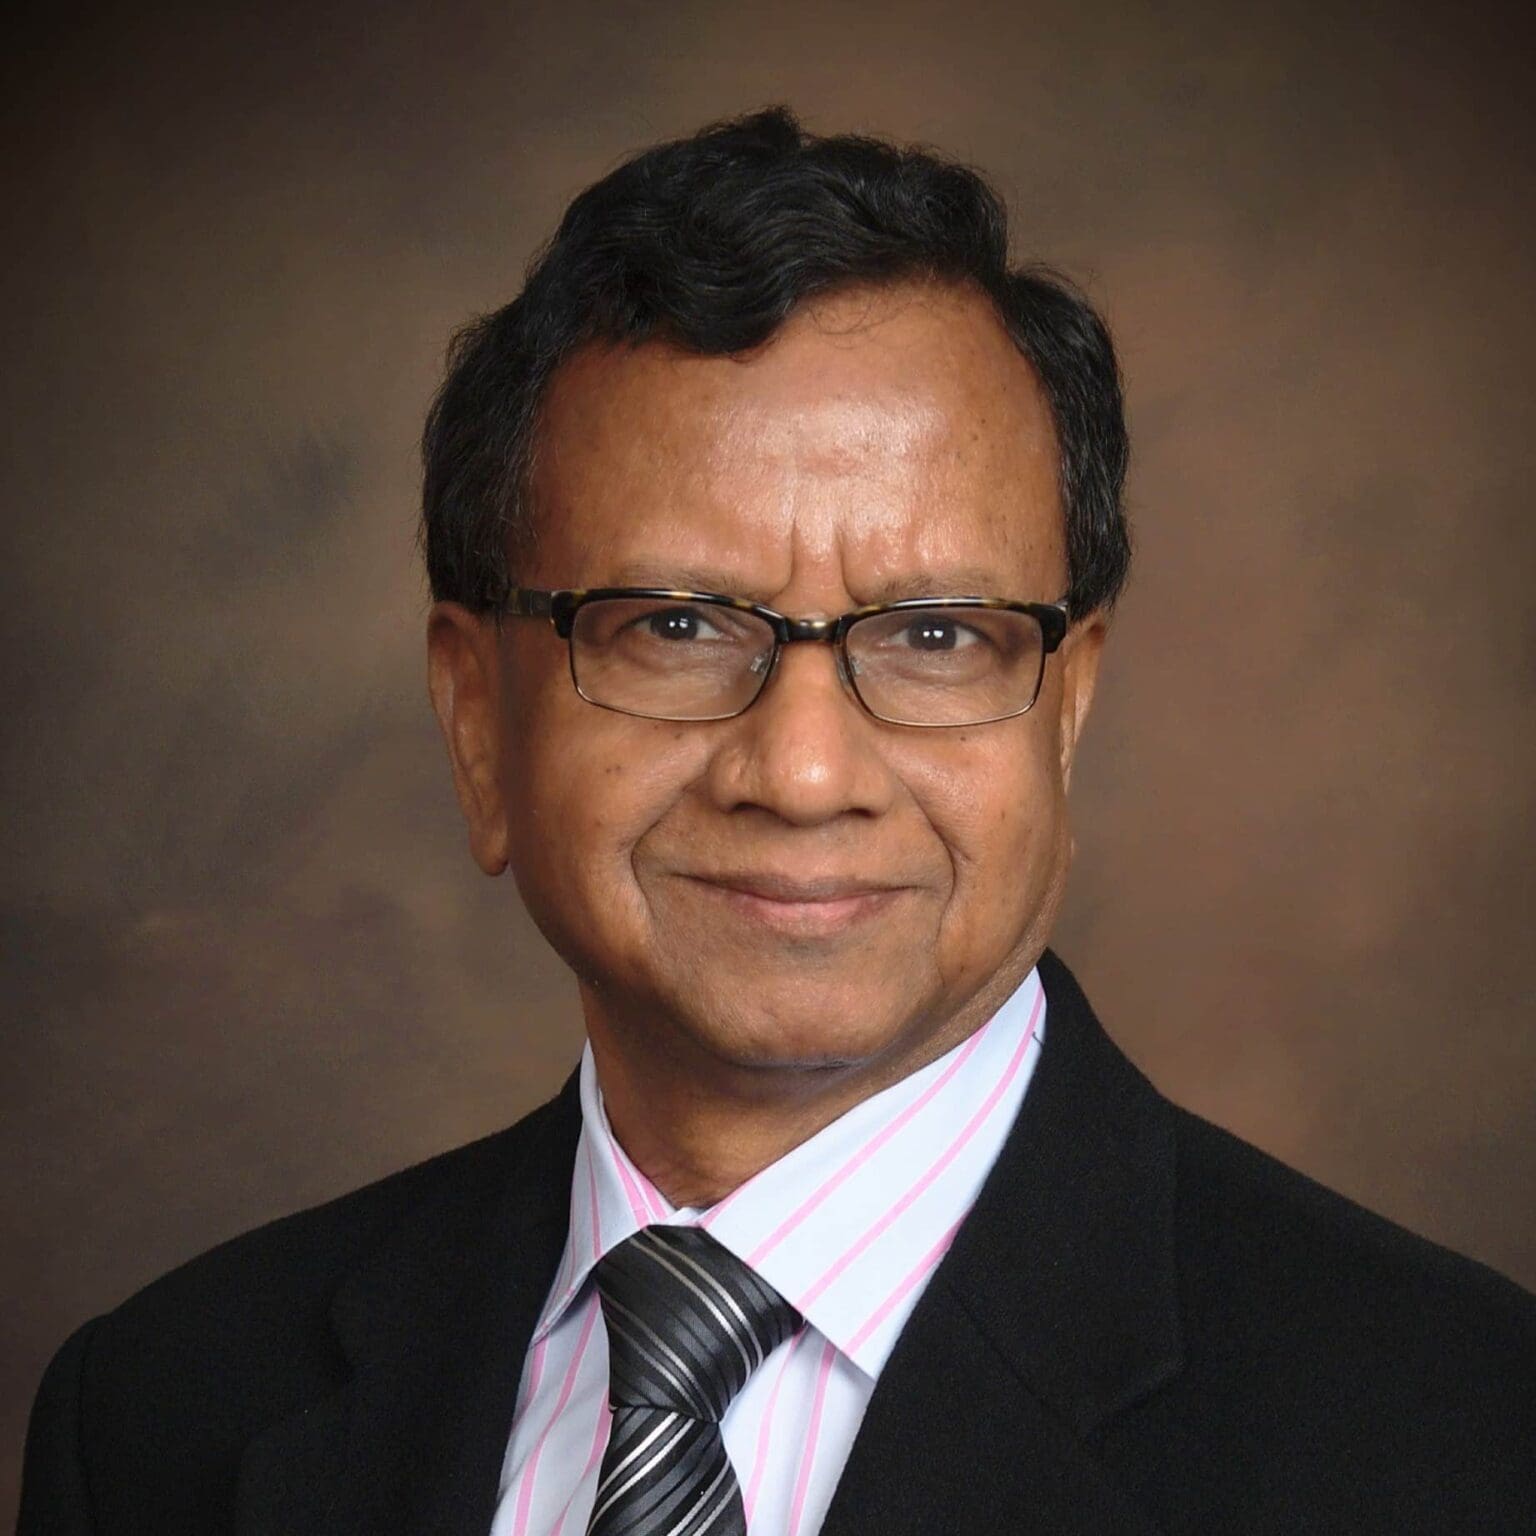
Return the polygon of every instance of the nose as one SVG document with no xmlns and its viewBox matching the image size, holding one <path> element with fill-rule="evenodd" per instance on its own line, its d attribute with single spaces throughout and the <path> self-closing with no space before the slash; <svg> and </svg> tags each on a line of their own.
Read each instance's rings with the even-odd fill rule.
<svg viewBox="0 0 1536 1536">
<path fill-rule="evenodd" d="M 773 674 L 752 707 L 732 722 L 709 766 L 708 789 L 717 807 L 726 811 L 756 806 L 795 826 L 819 826 L 847 814 L 875 816 L 891 806 L 895 784 L 880 749 L 880 725 L 864 712 L 842 680 L 833 647 L 817 643 L 796 643 L 783 646 Z"/>
</svg>

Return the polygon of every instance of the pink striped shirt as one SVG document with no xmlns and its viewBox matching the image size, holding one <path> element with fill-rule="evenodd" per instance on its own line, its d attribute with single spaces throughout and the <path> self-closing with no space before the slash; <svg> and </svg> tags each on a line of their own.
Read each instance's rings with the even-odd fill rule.
<svg viewBox="0 0 1536 1536">
<path fill-rule="evenodd" d="M 764 1361 L 721 1421 L 726 1450 L 739 1477 L 752 1536 L 816 1536 L 875 1385 L 898 1336 L 970 1208 L 1019 1109 L 1043 1041 L 1045 1000 L 1034 970 L 989 1022 L 944 1056 L 849 1111 L 707 1210 L 674 1208 L 629 1159 L 608 1128 L 589 1046 L 579 1070 L 583 1125 L 574 1169 L 567 1244 L 526 1357 L 491 1536 L 583 1536 L 609 1426 L 607 1342 L 591 1270 L 603 1253 L 649 1223 L 701 1224 L 799 1308 L 807 1325 Z"/>
</svg>

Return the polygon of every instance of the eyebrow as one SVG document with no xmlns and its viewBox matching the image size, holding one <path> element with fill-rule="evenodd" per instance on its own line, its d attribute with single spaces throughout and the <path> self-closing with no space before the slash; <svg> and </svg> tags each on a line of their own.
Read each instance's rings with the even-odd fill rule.
<svg viewBox="0 0 1536 1536">
<path fill-rule="evenodd" d="M 995 574 L 977 567 L 964 567 L 935 571 L 924 571 L 883 581 L 860 596 L 855 606 L 884 603 L 925 596 L 1013 596 Z M 693 567 L 634 564 L 619 567 L 613 580 L 602 585 L 647 587 L 726 594 L 769 605 L 774 594 L 721 570 Z"/>
<path fill-rule="evenodd" d="M 873 589 L 866 601 L 878 603 L 899 601 L 910 598 L 930 596 L 979 596 L 1004 597 L 1014 595 L 1006 590 L 1008 582 L 1000 581 L 996 574 L 976 568 L 966 567 L 893 578 Z"/>
<path fill-rule="evenodd" d="M 770 595 L 764 587 L 755 588 L 723 570 L 654 564 L 630 564 L 619 567 L 612 582 L 606 581 L 602 585 L 648 587 L 664 589 L 715 593 L 743 597 L 766 604 Z"/>
</svg>

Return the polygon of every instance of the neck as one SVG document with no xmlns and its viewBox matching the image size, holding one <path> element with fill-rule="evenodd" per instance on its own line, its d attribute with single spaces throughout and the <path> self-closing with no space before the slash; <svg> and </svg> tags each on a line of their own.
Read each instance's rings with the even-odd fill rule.
<svg viewBox="0 0 1536 1536">
<path fill-rule="evenodd" d="M 609 1126 L 631 1160 L 675 1207 L 703 1208 L 713 1204 L 858 1104 L 939 1058 L 987 1021 L 1006 996 L 1006 985 L 999 996 L 991 986 L 937 1027 L 915 1029 L 912 1038 L 866 1061 L 817 1067 L 738 1064 L 712 1055 L 682 1031 L 613 1018 L 584 988 L 582 1001 Z"/>
<path fill-rule="evenodd" d="M 796 1094 L 783 1093 L 771 1112 L 744 1100 L 697 1094 L 691 1087 L 651 1079 L 649 1074 L 633 1074 L 611 1056 L 606 1061 L 594 1042 L 594 1056 L 610 1126 L 628 1156 L 675 1207 L 707 1208 L 826 1126 L 871 1093 L 846 1080 L 806 1087 Z"/>
</svg>

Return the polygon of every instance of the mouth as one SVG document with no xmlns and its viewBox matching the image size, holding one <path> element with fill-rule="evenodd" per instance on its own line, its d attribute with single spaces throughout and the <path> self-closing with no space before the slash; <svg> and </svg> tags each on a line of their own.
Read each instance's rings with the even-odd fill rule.
<svg viewBox="0 0 1536 1536">
<path fill-rule="evenodd" d="M 910 888 L 841 875 L 808 879 L 760 871 L 685 876 L 688 881 L 734 917 L 790 936 L 813 937 L 840 933 L 880 915 Z"/>
</svg>

